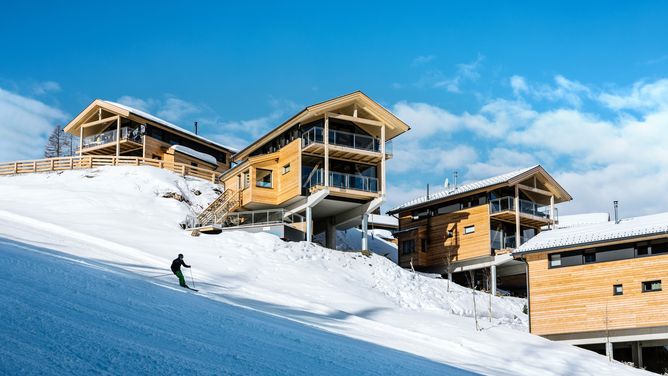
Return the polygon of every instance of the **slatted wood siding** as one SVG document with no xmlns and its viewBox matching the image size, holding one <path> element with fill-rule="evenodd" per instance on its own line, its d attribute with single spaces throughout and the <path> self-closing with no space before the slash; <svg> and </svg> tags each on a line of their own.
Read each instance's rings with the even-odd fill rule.
<svg viewBox="0 0 668 376">
<path fill-rule="evenodd" d="M 149 166 L 166 169 L 180 174 L 184 176 L 191 176 L 201 178 L 212 182 L 217 183 L 221 174 L 210 170 L 196 167 L 180 163 L 171 163 L 166 161 L 137 157 L 93 156 L 80 156 L 74 157 L 51 158 L 38 160 L 9 162 L 0 163 L 0 175 L 7 175 L 59 171 L 92 168 L 106 166 Z"/>
<path fill-rule="evenodd" d="M 453 262 L 466 260 L 491 255 L 489 205 L 482 205 L 450 213 L 413 221 L 409 213 L 403 213 L 400 219 L 400 229 L 417 227 L 417 230 L 399 235 L 398 240 L 415 239 L 416 249 L 415 253 L 407 255 L 400 255 L 400 266 L 409 267 L 412 256 L 414 266 L 428 266 L 445 265 L 448 254 Z M 463 234 L 466 226 L 475 226 L 475 232 L 468 234 Z M 428 247 L 425 253 L 422 249 L 422 239 L 428 239 Z M 448 231 L 452 231 L 454 237 L 446 238 Z"/>
<path fill-rule="evenodd" d="M 531 329 L 533 334 L 544 335 L 597 331 L 606 329 L 606 307 L 607 305 L 608 330 L 668 325 L 668 254 L 631 259 L 549 269 L 547 253 L 527 255 L 529 266 Z M 654 292 L 642 292 L 642 281 L 662 280 L 663 290 Z M 613 296 L 613 288 L 615 284 L 623 284 L 623 295 Z"/>
</svg>

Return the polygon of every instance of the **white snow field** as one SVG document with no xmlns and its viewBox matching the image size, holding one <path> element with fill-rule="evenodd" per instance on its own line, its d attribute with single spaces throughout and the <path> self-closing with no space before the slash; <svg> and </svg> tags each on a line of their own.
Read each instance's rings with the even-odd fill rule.
<svg viewBox="0 0 668 376">
<path fill-rule="evenodd" d="M 494 375 L 624 375 L 645 373 L 582 349 L 555 343 L 527 333 L 527 317 L 522 313 L 523 299 L 491 297 L 439 279 L 422 276 L 403 270 L 382 256 L 332 250 L 305 243 L 286 243 L 271 235 L 236 232 L 192 237 L 177 226 L 187 215 L 200 210 L 217 195 L 211 183 L 148 167 L 107 167 L 97 169 L 0 177 L 0 253 L 5 265 L 0 280 L 4 299 L 0 314 L 0 374 L 129 374 L 339 374 L 382 375 L 414 373 L 436 375 L 476 373 Z M 168 267 L 178 253 L 184 253 L 199 294 L 180 288 Z M 473 296 L 482 330 L 475 330 Z M 161 197 L 167 193 L 179 193 L 186 201 Z M 192 284 L 188 269 L 184 272 Z"/>
</svg>

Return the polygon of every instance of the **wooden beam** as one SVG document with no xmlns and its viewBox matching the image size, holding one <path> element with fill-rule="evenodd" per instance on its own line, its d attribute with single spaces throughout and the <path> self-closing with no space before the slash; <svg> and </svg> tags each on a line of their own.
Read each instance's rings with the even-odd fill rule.
<svg viewBox="0 0 668 376">
<path fill-rule="evenodd" d="M 116 156 L 120 156 L 120 132 L 121 128 L 120 127 L 121 123 L 120 121 L 120 117 L 117 117 L 116 123 L 117 121 L 116 140 Z"/>
<path fill-rule="evenodd" d="M 82 154 L 83 142 L 83 127 L 80 127 L 80 132 L 79 149 L 79 156 L 83 155 Z"/>
<path fill-rule="evenodd" d="M 516 231 L 515 240 L 516 250 L 521 244 L 521 235 L 520 216 L 520 212 L 519 189 L 519 185 L 515 185 L 515 195 L 514 199 L 515 211 Z"/>
<path fill-rule="evenodd" d="M 85 123 L 81 125 L 81 128 L 85 128 L 110 122 L 116 120 L 121 116 L 117 115 L 115 116 L 114 116 L 98 120 L 91 122 Z"/>
<path fill-rule="evenodd" d="M 353 117 L 357 118 L 358 116 L 358 108 L 356 103 L 354 103 L 353 112 Z"/>
<path fill-rule="evenodd" d="M 342 114 L 338 114 L 330 112 L 325 113 L 325 115 L 331 118 L 333 118 L 343 120 L 370 125 L 378 126 L 382 126 L 385 124 L 381 122 L 374 120 L 357 117 Z"/>
<path fill-rule="evenodd" d="M 548 197 L 553 196 L 552 192 L 537 188 L 536 188 L 521 184 L 518 184 L 519 189 L 523 189 L 522 190 L 540 194 Z"/>
<path fill-rule="evenodd" d="M 323 134 L 324 142 L 324 177 L 323 179 L 325 188 L 329 186 L 329 117 L 327 112 L 324 116 L 324 136 Z"/>
<path fill-rule="evenodd" d="M 550 196 L 550 219 L 551 223 L 550 228 L 553 229 L 554 229 L 555 222 L 554 213 L 554 195 Z"/>
</svg>

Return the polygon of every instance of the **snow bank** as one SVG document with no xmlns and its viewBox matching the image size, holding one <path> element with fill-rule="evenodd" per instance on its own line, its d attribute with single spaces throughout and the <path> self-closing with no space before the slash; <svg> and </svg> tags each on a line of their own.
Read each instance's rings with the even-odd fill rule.
<svg viewBox="0 0 668 376">
<path fill-rule="evenodd" d="M 190 148 L 180 145 L 174 145 L 169 148 L 177 152 L 188 155 L 195 158 L 213 165 L 216 166 L 217 162 L 216 158 L 210 155 L 205 153 L 199 152 Z"/>
<path fill-rule="evenodd" d="M 250 234 L 234 231 L 215 236 L 192 237 L 177 226 L 188 215 L 198 212 L 217 196 L 212 184 L 195 178 L 181 177 L 168 171 L 146 167 L 105 167 L 99 169 L 0 177 L 0 237 L 81 257 L 85 262 L 120 269 L 146 281 L 158 280 L 173 286 L 177 283 L 167 268 L 177 253 L 184 253 L 202 297 L 247 308 L 344 336 L 423 357 L 431 361 L 479 373 L 499 375 L 602 374 L 612 375 L 639 372 L 587 351 L 549 341 L 526 333 L 527 318 L 522 312 L 524 299 L 500 298 L 468 290 L 444 280 L 424 277 L 399 268 L 386 258 L 376 255 L 368 257 L 352 252 L 340 252 L 305 243 L 286 243 L 269 234 Z M 173 302 L 166 298 L 158 315 L 169 317 Z M 259 338 L 274 338 L 248 327 L 249 335 Z M 475 331 L 473 298 L 482 331 Z M 185 201 L 162 197 L 167 193 L 178 193 Z M 212 335 L 225 332 L 213 323 L 209 328 Z M 306 353 L 289 360 L 298 363 L 305 361 Z M 203 333 L 198 331 L 188 340 L 197 341 Z M 107 300 L 100 298 L 100 304 L 103 308 Z M 127 338 L 132 344 L 139 339 Z M 234 356 L 245 356 L 233 350 Z"/>
</svg>

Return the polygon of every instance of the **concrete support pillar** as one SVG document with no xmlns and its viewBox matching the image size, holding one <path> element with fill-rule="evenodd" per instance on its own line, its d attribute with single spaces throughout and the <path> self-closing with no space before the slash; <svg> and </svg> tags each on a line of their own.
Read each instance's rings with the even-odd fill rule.
<svg viewBox="0 0 668 376">
<path fill-rule="evenodd" d="M 452 273 L 450 272 L 447 273 L 448 279 L 451 283 L 453 279 Z"/>
<path fill-rule="evenodd" d="M 491 294 L 495 296 L 497 292 L 497 280 L 496 265 L 491 265 L 490 269 L 491 281 Z"/>
<path fill-rule="evenodd" d="M 605 350 L 606 348 L 606 355 L 611 362 L 614 359 L 613 356 L 613 343 L 608 341 L 607 341 L 605 345 L 606 345 Z"/>
<path fill-rule="evenodd" d="M 362 217 L 362 250 L 368 250 L 368 219 L 369 215 L 365 213 Z"/>
<path fill-rule="evenodd" d="M 307 206 L 306 209 L 306 241 L 308 242 L 312 242 L 313 229 L 312 216 L 312 208 Z"/>
<path fill-rule="evenodd" d="M 633 362 L 636 367 L 640 368 L 644 367 L 642 355 L 642 343 L 639 341 L 637 341 L 632 343 L 632 356 Z"/>
<path fill-rule="evenodd" d="M 336 227 L 332 222 L 331 218 L 329 219 L 328 219 L 325 236 L 326 236 L 326 247 L 332 249 L 336 249 L 337 244 L 336 233 Z"/>
</svg>

